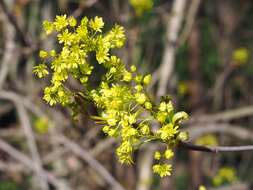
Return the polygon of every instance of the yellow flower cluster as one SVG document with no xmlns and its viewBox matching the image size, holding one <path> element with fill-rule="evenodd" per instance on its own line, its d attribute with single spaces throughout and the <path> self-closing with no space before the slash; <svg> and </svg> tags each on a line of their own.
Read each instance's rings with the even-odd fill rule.
<svg viewBox="0 0 253 190">
<path fill-rule="evenodd" d="M 233 64 L 239 65 L 243 65 L 247 63 L 249 59 L 249 50 L 247 48 L 241 47 L 242 48 L 238 48 L 233 51 L 232 58 L 235 63 Z"/>
<path fill-rule="evenodd" d="M 136 13 L 137 16 L 141 16 L 144 12 L 149 11 L 153 8 L 153 0 L 130 0 L 130 4 L 134 9 Z"/>
<path fill-rule="evenodd" d="M 198 145 L 206 145 L 217 146 L 218 144 L 218 139 L 216 138 L 217 137 L 211 134 L 207 134 L 209 135 L 204 135 L 198 138 L 195 143 Z"/>
<path fill-rule="evenodd" d="M 236 181 L 237 179 L 236 174 L 236 170 L 234 168 L 230 167 L 223 167 L 219 169 L 217 174 L 213 179 L 213 183 L 215 186 L 219 186 L 226 183 L 232 183 Z"/>
<path fill-rule="evenodd" d="M 41 50 L 39 54 L 43 62 L 34 68 L 34 73 L 40 78 L 46 76 L 51 69 L 52 76 L 51 84 L 44 89 L 44 99 L 51 105 L 59 104 L 71 108 L 75 117 L 84 109 L 87 102 L 92 102 L 97 108 L 98 112 L 98 116 L 91 116 L 98 123 L 103 125 L 102 129 L 105 134 L 120 140 L 120 144 L 116 150 L 116 153 L 121 163 L 129 164 L 133 163 L 132 154 L 143 144 L 155 140 L 166 144 L 168 148 L 162 153 L 156 153 L 155 158 L 160 163 L 153 165 L 153 171 L 163 177 L 171 174 L 172 166 L 161 161 L 161 159 L 170 160 L 174 154 L 172 150 L 179 140 L 187 140 L 187 135 L 179 131 L 179 125 L 182 120 L 187 119 L 188 115 L 184 112 L 175 112 L 170 98 L 164 96 L 157 106 L 152 100 L 147 92 L 147 88 L 152 78 L 150 74 L 144 75 L 138 74 L 135 65 L 128 68 L 124 65 L 120 58 L 112 54 L 110 50 L 114 48 L 119 48 L 124 45 L 125 37 L 123 26 L 115 25 L 109 32 L 103 33 L 104 22 L 102 18 L 98 17 L 91 19 L 84 17 L 79 24 L 75 18 L 62 15 L 55 18 L 54 22 L 46 21 L 43 24 L 44 32 L 49 35 L 54 32 L 57 34 L 58 42 L 61 46 L 60 51 L 52 50 Z M 78 81 L 84 88 L 80 91 L 73 91 L 67 87 L 66 82 L 70 76 Z M 99 83 L 95 85 L 90 79 L 96 78 L 97 67 L 103 68 Z M 161 127 L 156 131 L 151 128 L 153 121 L 158 121 Z"/>
</svg>

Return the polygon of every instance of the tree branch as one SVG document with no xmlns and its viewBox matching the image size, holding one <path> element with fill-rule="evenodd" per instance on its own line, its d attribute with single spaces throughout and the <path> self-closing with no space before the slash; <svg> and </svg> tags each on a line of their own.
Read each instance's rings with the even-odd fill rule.
<svg viewBox="0 0 253 190">
<path fill-rule="evenodd" d="M 253 115 L 253 106 L 251 105 L 249 106 L 247 106 L 235 109 L 223 111 L 223 112 L 213 114 L 205 115 L 198 115 L 197 117 L 193 117 L 185 123 L 188 123 L 186 124 L 199 123 L 211 122 L 222 121 L 226 121 L 234 119 L 238 119 L 243 117 L 247 117 L 248 116 Z"/>
<path fill-rule="evenodd" d="M 23 164 L 29 169 L 36 173 L 37 171 L 35 170 L 37 170 L 33 161 L 28 157 L 24 154 L 17 150 L 13 147 L 0 138 L 0 149 L 6 152 L 15 159 Z M 44 170 L 42 170 L 43 174 L 49 182 L 53 185 L 59 190 L 68 190 L 69 188 L 63 183 L 56 178 L 50 173 Z"/>
<path fill-rule="evenodd" d="M 20 38 L 21 42 L 24 46 L 31 47 L 32 45 L 30 41 L 29 41 L 27 37 L 21 29 L 16 20 L 15 16 L 9 11 L 7 6 L 5 2 L 3 1 L 5 0 L 0 0 L 0 6 L 1 6 L 3 11 L 6 15 L 8 18 L 10 22 L 13 26 L 17 32 L 17 34 Z"/>
<path fill-rule="evenodd" d="M 199 124 L 191 126 L 188 127 L 183 129 L 183 131 L 188 131 L 189 133 L 190 140 L 191 142 L 203 135 L 213 133 L 220 133 L 232 136 L 242 140 L 253 141 L 253 132 L 249 130 L 242 126 L 232 125 L 234 124 L 220 123 L 207 123 L 203 124 Z"/>
<path fill-rule="evenodd" d="M 84 160 L 106 180 L 112 187 L 112 189 L 119 190 L 123 190 L 126 188 L 123 188 L 107 170 L 96 160 L 86 151 L 83 149 L 77 144 L 71 140 L 60 134 L 57 137 L 56 135 L 56 140 L 70 150 L 75 154 Z"/>
<path fill-rule="evenodd" d="M 214 153 L 229 152 L 234 152 L 249 151 L 253 151 L 253 145 L 239 146 L 220 146 L 212 147 L 206 146 L 196 145 L 186 142 L 184 142 L 180 141 L 178 146 L 182 148 L 184 148 L 190 150 L 204 152 Z"/>
<path fill-rule="evenodd" d="M 46 177 L 45 177 L 43 172 L 42 171 L 42 165 L 36 142 L 29 119 L 28 114 L 25 108 L 22 100 L 18 95 L 4 91 L 0 91 L 0 98 L 6 99 L 11 101 L 14 103 L 18 113 L 21 125 L 24 131 L 25 135 L 27 139 L 28 146 L 33 160 L 34 160 L 34 165 L 36 169 L 37 174 L 39 178 L 40 182 L 41 189 L 48 190 L 49 188 L 48 184 L 47 183 Z"/>
<path fill-rule="evenodd" d="M 175 55 L 176 49 L 179 30 L 180 30 L 183 19 L 184 11 L 187 1 L 185 0 L 174 0 L 172 7 L 172 15 L 167 25 L 167 29 L 166 36 L 167 36 L 164 53 L 161 65 L 158 69 L 160 75 L 160 79 L 157 92 L 157 96 L 159 97 L 166 94 L 166 91 L 168 86 L 168 82 L 170 78 L 174 68 Z"/>
</svg>

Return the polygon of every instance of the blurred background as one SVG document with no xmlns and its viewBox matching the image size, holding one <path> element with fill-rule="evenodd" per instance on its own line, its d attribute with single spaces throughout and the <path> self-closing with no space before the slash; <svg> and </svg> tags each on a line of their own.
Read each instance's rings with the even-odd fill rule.
<svg viewBox="0 0 253 190">
<path fill-rule="evenodd" d="M 181 127 L 189 132 L 191 142 L 199 145 L 230 146 L 252 144 L 253 138 L 253 62 L 252 58 L 253 46 L 253 1 L 248 0 L 134 0 L 0 0 L 0 190 L 40 189 L 45 190 L 53 189 L 66 190 L 105 190 L 110 189 L 123 190 L 197 190 L 201 184 L 211 190 L 253 190 L 253 152 L 211 154 L 191 151 L 178 148 L 173 161 L 173 175 L 162 179 L 152 173 L 153 154 L 157 145 L 151 144 L 142 147 L 134 156 L 135 164 L 128 166 L 120 165 L 114 153 L 117 142 L 104 136 L 99 127 L 85 115 L 73 122 L 70 111 L 59 106 L 50 107 L 42 100 L 43 90 L 48 81 L 37 79 L 32 73 L 32 68 L 41 61 L 38 56 L 39 49 L 52 49 L 57 46 L 54 37 L 47 38 L 42 32 L 42 21 L 47 19 L 52 21 L 56 15 L 62 14 L 73 15 L 79 20 L 84 16 L 92 17 L 101 16 L 109 29 L 115 22 L 125 27 L 127 38 L 125 47 L 116 51 L 126 65 L 135 64 L 141 73 L 153 73 L 153 82 L 149 90 L 155 100 L 159 95 L 170 94 L 177 109 L 189 112 L 190 120 Z M 75 88 L 79 88 L 75 81 L 68 81 Z"/>
</svg>

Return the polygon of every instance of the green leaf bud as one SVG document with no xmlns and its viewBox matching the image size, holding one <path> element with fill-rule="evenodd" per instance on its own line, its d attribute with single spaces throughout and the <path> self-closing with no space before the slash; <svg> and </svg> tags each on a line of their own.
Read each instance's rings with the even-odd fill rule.
<svg viewBox="0 0 253 190">
<path fill-rule="evenodd" d="M 182 141 L 187 141 L 189 139 L 189 135 L 188 132 L 185 132 L 181 131 L 178 136 L 178 139 Z"/>
<path fill-rule="evenodd" d="M 173 116 L 172 121 L 174 124 L 177 123 L 179 123 L 183 121 L 184 120 L 188 119 L 188 117 L 189 117 L 187 113 L 183 111 L 179 112 L 178 112 Z"/>
</svg>

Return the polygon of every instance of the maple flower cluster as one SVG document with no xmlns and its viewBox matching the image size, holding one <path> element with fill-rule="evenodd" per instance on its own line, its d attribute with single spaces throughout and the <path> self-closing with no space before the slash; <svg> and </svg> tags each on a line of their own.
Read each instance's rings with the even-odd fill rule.
<svg viewBox="0 0 253 190">
<path fill-rule="evenodd" d="M 129 1 L 131 6 L 133 7 L 135 11 L 137 16 L 141 16 L 144 12 L 150 11 L 153 7 L 153 0 L 131 0 Z"/>
<path fill-rule="evenodd" d="M 81 20 L 79 26 L 76 18 L 63 16 L 57 16 L 53 22 L 48 21 L 44 21 L 43 26 L 44 31 L 48 35 L 56 32 L 58 42 L 61 46 L 61 50 L 41 50 L 39 55 L 43 62 L 34 67 L 34 73 L 40 78 L 45 77 L 51 72 L 51 84 L 44 89 L 44 100 L 51 105 L 59 104 L 71 108 L 75 116 L 85 108 L 84 102 L 90 102 L 94 104 L 98 111 L 98 116 L 90 116 L 102 125 L 102 130 L 107 136 L 117 138 L 120 143 L 116 150 L 116 153 L 120 162 L 125 164 L 129 164 L 133 163 L 133 153 L 142 145 L 151 141 L 160 142 L 166 145 L 164 151 L 156 151 L 154 157 L 156 161 L 153 167 L 153 171 L 161 176 L 161 177 L 171 175 L 172 166 L 165 162 L 174 156 L 173 149 L 179 141 L 188 139 L 186 133 L 180 131 L 179 123 L 189 116 L 184 112 L 175 112 L 171 100 L 167 97 L 163 97 L 158 105 L 153 102 L 147 92 L 147 88 L 152 78 L 150 74 L 144 75 L 139 74 L 134 64 L 128 69 L 119 57 L 111 53 L 111 49 L 123 47 L 126 38 L 123 26 L 116 25 L 106 33 L 103 33 L 104 21 L 99 17 L 89 19 L 85 17 Z M 81 91 L 74 91 L 67 87 L 67 80 L 71 77 L 75 79 L 84 87 Z M 103 67 L 104 73 L 100 80 L 99 85 L 94 85 L 91 79 L 97 78 L 95 67 Z M 151 127 L 154 122 L 157 122 L 160 127 L 156 130 Z"/>
</svg>

